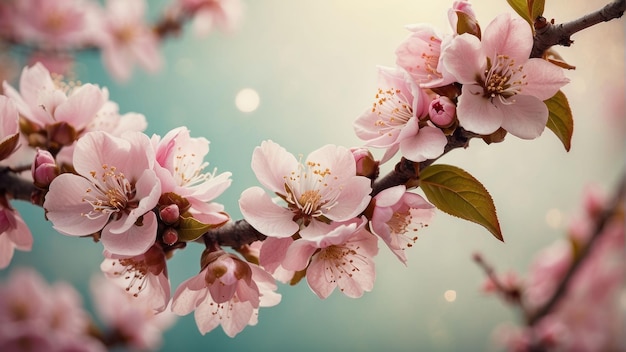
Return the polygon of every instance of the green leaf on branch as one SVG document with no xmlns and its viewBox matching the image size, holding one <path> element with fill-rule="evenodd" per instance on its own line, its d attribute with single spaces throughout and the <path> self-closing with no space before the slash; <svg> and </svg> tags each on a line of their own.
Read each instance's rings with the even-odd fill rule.
<svg viewBox="0 0 626 352">
<path fill-rule="evenodd" d="M 426 167 L 420 174 L 420 185 L 429 201 L 439 209 L 451 215 L 473 222 L 482 226 L 492 233 L 494 237 L 503 242 L 503 238 L 493 201 L 488 192 L 482 184 L 467 172 L 457 167 L 443 164 L 437 164 Z"/>
<path fill-rule="evenodd" d="M 537 19 L 539 16 L 543 16 L 545 4 L 545 0 L 528 0 L 528 7 L 530 11 L 530 16 L 533 21 Z"/>
<path fill-rule="evenodd" d="M 199 221 L 192 217 L 181 217 L 179 225 L 177 229 L 179 240 L 186 242 L 195 240 L 201 236 L 209 230 L 215 225 L 205 224 Z"/>
<path fill-rule="evenodd" d="M 531 26 L 532 27 L 534 23 L 534 19 L 530 17 L 529 9 L 529 5 L 527 1 L 528 0 L 507 0 L 507 2 L 512 8 L 514 10 L 524 19 L 528 22 Z"/>
<path fill-rule="evenodd" d="M 548 120 L 546 126 L 548 128 L 560 139 L 567 151 L 569 151 L 571 147 L 571 139 L 573 134 L 574 124 L 572 112 L 566 97 L 562 91 L 558 91 L 553 97 L 544 102 L 548 108 L 549 112 Z"/>
</svg>

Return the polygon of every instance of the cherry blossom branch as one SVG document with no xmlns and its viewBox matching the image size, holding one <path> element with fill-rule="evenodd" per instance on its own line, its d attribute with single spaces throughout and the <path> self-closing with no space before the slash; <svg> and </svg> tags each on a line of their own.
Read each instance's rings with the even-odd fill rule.
<svg viewBox="0 0 626 352">
<path fill-rule="evenodd" d="M 626 9 L 626 0 L 616 0 L 599 10 L 572 21 L 556 25 L 549 21 L 544 17 L 540 17 L 536 20 L 535 25 L 536 33 L 534 39 L 534 44 L 531 53 L 531 57 L 536 58 L 542 57 L 543 53 L 552 46 L 556 45 L 569 46 L 573 43 L 571 36 L 576 33 L 597 24 L 621 17 Z"/>
<path fill-rule="evenodd" d="M 618 214 L 626 199 L 626 176 L 625 174 L 620 183 L 616 194 L 609 204 L 599 215 L 597 219 L 591 236 L 588 241 L 580 250 L 575 257 L 571 265 L 563 278 L 560 282 L 555 291 L 548 301 L 541 307 L 531 314 L 527 312 L 526 322 L 528 326 L 532 326 L 551 312 L 555 308 L 557 304 L 567 293 L 568 286 L 578 269 L 589 255 L 598 239 L 604 232 L 605 227 L 616 214 Z"/>
<path fill-rule="evenodd" d="M 259 240 L 262 241 L 267 237 L 256 230 L 245 220 L 243 219 L 228 223 L 225 225 L 216 229 L 208 231 L 207 233 L 202 236 L 205 243 L 216 243 L 222 246 L 228 246 L 234 248 L 238 248 L 242 246 Z"/>
<path fill-rule="evenodd" d="M 459 148 L 467 148 L 469 144 L 470 139 L 479 136 L 462 128 L 458 127 L 452 135 L 447 136 L 448 141 L 441 156 L 418 163 L 413 162 L 404 158 L 396 164 L 395 169 L 374 183 L 373 186 L 372 196 L 376 195 L 385 189 L 399 185 L 403 185 L 417 180 L 419 176 L 419 172 L 428 166 L 432 164 L 437 160 L 450 151 Z"/>
<path fill-rule="evenodd" d="M 525 304 L 522 295 L 519 289 L 515 287 L 510 287 L 502 282 L 491 265 L 487 263 L 480 254 L 474 254 L 473 260 L 483 271 L 495 288 L 495 292 L 501 295 L 508 302 L 518 306 L 520 310 L 525 316 L 525 324 L 530 327 L 535 325 L 554 310 L 560 301 L 565 298 L 570 283 L 586 259 L 591 253 L 595 244 L 605 232 L 605 228 L 612 219 L 623 210 L 622 208 L 626 199 L 626 173 L 620 182 L 618 189 L 614 197 L 608 205 L 597 217 L 589 239 L 578 251 L 567 271 L 556 287 L 553 293 L 545 303 L 537 309 L 531 311 Z M 534 345 L 531 350 L 536 351 L 543 351 L 542 346 Z"/>
<path fill-rule="evenodd" d="M 34 186 L 33 182 L 27 180 L 18 176 L 16 172 L 10 168 L 5 166 L 0 166 L 0 195 L 10 195 L 11 198 L 31 202 L 32 196 L 38 189 Z"/>
</svg>

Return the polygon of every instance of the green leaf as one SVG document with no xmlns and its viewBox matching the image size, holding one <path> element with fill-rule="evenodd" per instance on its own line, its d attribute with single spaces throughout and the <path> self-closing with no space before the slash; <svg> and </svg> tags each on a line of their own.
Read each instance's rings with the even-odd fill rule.
<svg viewBox="0 0 626 352">
<path fill-rule="evenodd" d="M 195 240 L 201 236 L 213 227 L 213 225 L 203 223 L 199 221 L 192 217 L 181 217 L 181 220 L 179 226 L 176 230 L 177 230 L 180 241 L 186 242 Z"/>
<path fill-rule="evenodd" d="M 535 20 L 530 17 L 528 4 L 526 0 L 507 0 L 507 3 L 524 19 L 531 25 L 532 28 L 534 22 L 534 21 Z"/>
<path fill-rule="evenodd" d="M 574 124 L 572 112 L 566 97 L 562 91 L 558 91 L 553 97 L 544 102 L 548 108 L 549 112 L 549 116 L 546 125 L 561 141 L 568 152 L 571 147 L 571 139 L 573 134 Z"/>
<path fill-rule="evenodd" d="M 530 11 L 530 15 L 533 22 L 540 16 L 542 16 L 544 12 L 545 0 L 528 0 L 528 7 Z"/>
<path fill-rule="evenodd" d="M 420 174 L 420 185 L 429 201 L 439 209 L 449 214 L 478 224 L 486 228 L 499 240 L 504 241 L 492 198 L 482 184 L 467 172 L 457 167 L 443 164 L 435 164 L 424 169 Z"/>
</svg>

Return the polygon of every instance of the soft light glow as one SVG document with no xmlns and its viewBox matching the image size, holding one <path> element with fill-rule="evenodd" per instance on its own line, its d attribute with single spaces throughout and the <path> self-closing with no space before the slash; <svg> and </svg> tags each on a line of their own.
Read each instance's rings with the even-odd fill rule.
<svg viewBox="0 0 626 352">
<path fill-rule="evenodd" d="M 555 208 L 551 208 L 553 209 L 549 209 L 546 215 L 545 219 L 548 226 L 554 229 L 558 229 L 561 225 L 563 218 L 563 216 L 560 210 Z"/>
<path fill-rule="evenodd" d="M 457 294 L 455 290 L 446 290 L 444 293 L 444 297 L 446 301 L 450 302 L 454 302 L 456 299 Z"/>
<path fill-rule="evenodd" d="M 235 99 L 235 104 L 238 109 L 243 112 L 251 112 L 257 109 L 259 105 L 260 99 L 258 93 L 254 90 L 249 88 L 245 88 L 238 92 Z"/>
</svg>

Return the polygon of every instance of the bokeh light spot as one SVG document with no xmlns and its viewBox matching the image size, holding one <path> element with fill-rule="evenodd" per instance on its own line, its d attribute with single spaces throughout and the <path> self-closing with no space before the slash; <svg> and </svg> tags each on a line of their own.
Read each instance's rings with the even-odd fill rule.
<svg viewBox="0 0 626 352">
<path fill-rule="evenodd" d="M 446 301 L 450 302 L 454 302 L 456 300 L 457 294 L 455 290 L 446 290 L 444 293 L 444 297 Z"/>
<path fill-rule="evenodd" d="M 258 107 L 260 103 L 260 98 L 257 92 L 253 89 L 249 88 L 246 88 L 239 91 L 236 96 L 235 100 L 235 104 L 238 109 L 243 112 L 250 112 L 255 111 Z"/>
<path fill-rule="evenodd" d="M 548 226 L 554 229 L 558 229 L 561 225 L 562 224 L 563 216 L 560 210 L 555 208 L 552 208 L 547 211 L 545 219 Z"/>
</svg>

